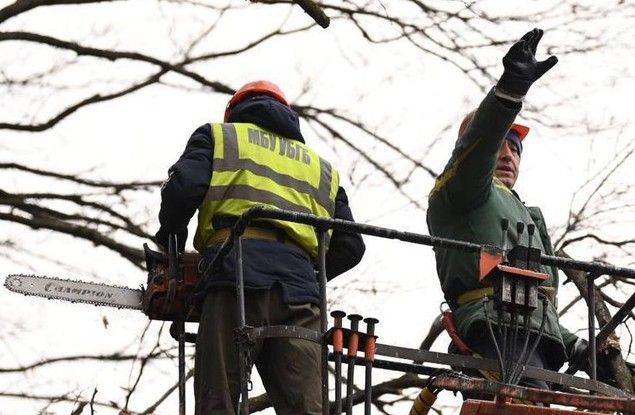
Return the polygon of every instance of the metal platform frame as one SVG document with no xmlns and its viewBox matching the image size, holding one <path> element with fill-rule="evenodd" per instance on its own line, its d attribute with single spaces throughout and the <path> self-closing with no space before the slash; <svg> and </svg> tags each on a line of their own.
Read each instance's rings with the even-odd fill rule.
<svg viewBox="0 0 635 415">
<path fill-rule="evenodd" d="M 322 414 L 330 414 L 328 366 L 328 361 L 334 360 L 333 354 L 329 354 L 327 302 L 326 287 L 326 257 L 328 230 L 337 230 L 403 241 L 423 245 L 478 253 L 487 246 L 479 244 L 363 224 L 337 219 L 322 218 L 309 214 L 263 207 L 255 207 L 244 213 L 232 227 L 230 236 L 221 244 L 214 258 L 205 267 L 199 288 L 201 292 L 205 292 L 205 276 L 209 275 L 234 248 L 237 303 L 239 318 L 237 329 L 237 345 L 240 358 L 240 395 L 238 413 L 242 415 L 248 414 L 249 384 L 250 369 L 247 357 L 250 342 L 267 338 L 284 337 L 302 339 L 320 344 L 322 351 Z M 375 355 L 417 362 L 409 363 L 390 360 L 374 360 L 373 367 L 407 373 L 434 375 L 435 386 L 453 390 L 469 390 L 477 392 L 487 392 L 507 397 L 528 398 L 541 402 L 575 406 L 598 410 L 615 410 L 625 412 L 635 412 L 635 397 L 623 391 L 596 380 L 596 364 L 595 355 L 597 339 L 602 340 L 616 327 L 635 304 L 635 293 L 595 338 L 595 279 L 602 275 L 617 276 L 635 280 L 635 270 L 594 262 L 588 262 L 542 254 L 539 263 L 563 269 L 574 269 L 586 272 L 589 292 L 588 309 L 589 349 L 591 372 L 591 380 L 531 366 L 523 367 L 523 377 L 541 380 L 551 383 L 588 391 L 605 397 L 587 394 L 567 394 L 508 385 L 485 380 L 452 375 L 451 372 L 439 375 L 439 368 L 425 364 L 430 363 L 477 370 L 498 370 L 498 364 L 496 360 L 407 348 L 377 343 Z M 242 235 L 249 224 L 260 219 L 271 219 L 305 224 L 315 228 L 318 242 L 317 273 L 320 290 L 321 326 L 319 332 L 293 326 L 250 327 L 246 324 L 243 268 Z M 352 364 L 365 365 L 363 359 Z"/>
</svg>

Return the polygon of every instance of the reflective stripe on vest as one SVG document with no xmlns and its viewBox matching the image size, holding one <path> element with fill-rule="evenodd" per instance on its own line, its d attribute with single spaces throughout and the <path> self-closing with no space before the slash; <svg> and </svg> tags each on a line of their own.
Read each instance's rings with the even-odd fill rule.
<svg viewBox="0 0 635 415">
<path fill-rule="evenodd" d="M 312 214 L 322 217 L 332 217 L 334 213 L 335 198 L 339 184 L 339 173 L 303 143 L 278 136 L 253 124 L 239 123 L 221 124 L 212 124 L 214 147 L 213 171 L 210 187 L 202 204 L 199 209 L 198 226 L 194 242 L 195 248 L 200 252 L 207 246 L 207 242 L 214 232 L 212 218 L 219 216 L 238 216 L 251 207 L 260 205 Z M 276 220 L 266 220 L 281 228 L 297 243 L 313 256 L 317 256 L 317 237 L 312 226 Z"/>
</svg>

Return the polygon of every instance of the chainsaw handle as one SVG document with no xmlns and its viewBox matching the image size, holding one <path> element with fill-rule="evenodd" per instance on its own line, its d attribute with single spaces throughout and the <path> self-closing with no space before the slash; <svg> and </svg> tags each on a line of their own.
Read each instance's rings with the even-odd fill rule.
<svg viewBox="0 0 635 415">
<path fill-rule="evenodd" d="M 178 238 L 176 234 L 169 234 L 168 239 L 168 278 L 173 279 L 180 280 L 179 263 Z"/>
</svg>

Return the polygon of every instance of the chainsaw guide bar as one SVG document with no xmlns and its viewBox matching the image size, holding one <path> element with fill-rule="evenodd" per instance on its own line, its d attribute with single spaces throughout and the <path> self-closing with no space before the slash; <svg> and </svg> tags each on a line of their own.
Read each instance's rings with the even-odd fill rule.
<svg viewBox="0 0 635 415">
<path fill-rule="evenodd" d="M 11 274 L 6 277 L 4 285 L 9 290 L 21 294 L 65 301 L 90 304 L 97 306 L 106 306 L 124 309 L 142 310 L 142 302 L 143 290 L 76 280 L 62 279 L 34 275 L 18 274 Z"/>
</svg>

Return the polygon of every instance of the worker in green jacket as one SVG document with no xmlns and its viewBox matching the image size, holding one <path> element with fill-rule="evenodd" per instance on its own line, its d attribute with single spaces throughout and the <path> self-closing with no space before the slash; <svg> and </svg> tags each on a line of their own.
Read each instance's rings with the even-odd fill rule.
<svg viewBox="0 0 635 415">
<path fill-rule="evenodd" d="M 505 217 L 512 224 L 519 222 L 536 225 L 532 245 L 548 255 L 554 254 L 543 215 L 538 207 L 526 207 L 513 188 L 518 176 L 524 138 L 530 129 L 514 122 L 522 106 L 522 101 L 530 86 L 558 62 L 554 55 L 543 61 L 536 61 L 536 48 L 543 34 L 542 30 L 534 29 L 513 45 L 503 59 L 504 72 L 497 84 L 487 95 L 478 108 L 467 116 L 461 126 L 458 140 L 449 161 L 430 194 L 427 221 L 431 235 L 498 246 L 501 240 L 501 222 Z M 452 310 L 459 334 L 472 350 L 482 356 L 495 358 L 494 352 L 485 322 L 484 302 L 491 293 L 479 283 L 479 254 L 449 249 L 435 248 L 438 273 L 445 298 Z M 542 284 L 541 292 L 546 293 L 548 297 L 544 336 L 528 364 L 557 370 L 571 356 L 584 350 L 586 343 L 560 325 L 558 320 L 557 305 L 558 273 L 555 267 L 543 266 L 541 271 L 550 276 Z M 527 246 L 527 232 L 519 242 L 515 225 L 507 229 L 507 239 L 510 246 L 519 243 Z M 536 333 L 539 329 L 543 312 L 540 302 L 530 321 L 530 330 Z M 496 329 L 496 315 L 492 301 L 487 301 L 489 318 Z M 548 388 L 545 382 L 524 380 L 523 384 L 544 389 Z M 518 362 L 518 356 L 507 357 Z M 522 345 L 515 350 L 520 354 Z"/>
</svg>

